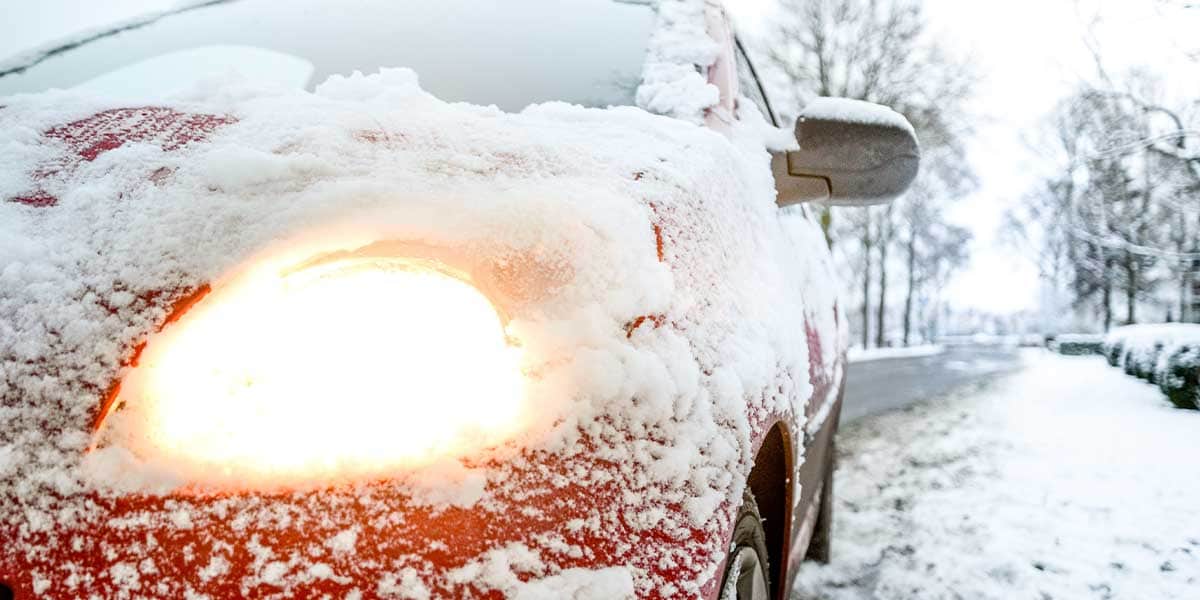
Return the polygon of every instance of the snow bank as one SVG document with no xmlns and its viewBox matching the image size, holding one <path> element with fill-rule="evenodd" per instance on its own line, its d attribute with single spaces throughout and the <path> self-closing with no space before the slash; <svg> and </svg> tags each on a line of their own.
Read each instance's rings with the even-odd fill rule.
<svg viewBox="0 0 1200 600">
<path fill-rule="evenodd" d="M 850 348 L 848 352 L 848 360 L 852 363 L 858 363 L 884 359 L 925 357 L 939 355 L 945 351 L 945 346 L 934 344 L 907 347 L 885 348 L 875 348 L 867 349 L 857 346 Z"/>
<path fill-rule="evenodd" d="M 802 416 L 816 376 L 837 388 L 846 327 L 836 319 L 836 295 L 820 229 L 801 214 L 779 215 L 760 123 L 735 127 L 728 137 L 698 126 L 694 117 L 711 98 L 672 61 L 709 61 L 712 48 L 681 43 L 680 56 L 668 53 L 671 38 L 696 38 L 694 29 L 674 25 L 660 36 L 647 76 L 646 107 L 683 117 L 677 120 L 630 107 L 598 111 L 549 102 L 512 115 L 491 108 L 444 103 L 421 90 L 411 70 L 331 78 L 313 94 L 222 82 L 182 95 L 161 109 L 129 109 L 102 98 L 64 92 L 6 98 L 0 111 L 0 466 L 0 522 L 21 548 L 21 572 L 53 586 L 47 595 L 70 596 L 82 572 L 97 586 L 127 596 L 154 582 L 154 594 L 169 596 L 225 584 L 229 594 L 293 593 L 315 580 L 338 583 L 361 571 L 363 548 L 393 548 L 386 564 L 367 561 L 397 597 L 456 595 L 470 582 L 449 578 L 424 558 L 472 531 L 420 529 L 408 512 L 414 506 L 432 517 L 470 508 L 496 521 L 523 520 L 545 530 L 487 530 L 520 545 L 453 547 L 463 567 L 489 557 L 518 567 L 530 599 L 571 588 L 578 597 L 621 597 L 631 576 L 637 597 L 696 597 L 725 556 L 724 535 L 751 466 L 751 434 L 772 416 Z M 386 482 L 320 478 L 311 493 L 289 480 L 271 481 L 285 490 L 262 496 L 230 488 L 247 477 L 235 464 L 216 470 L 162 460 L 131 442 L 145 432 L 133 409 L 113 412 L 101 437 L 93 440 L 91 424 L 112 384 L 134 371 L 133 357 L 182 305 L 219 302 L 230 285 L 256 270 L 283 272 L 319 254 L 399 252 L 451 265 L 487 291 L 507 316 L 505 332 L 520 349 L 527 386 L 519 428 L 508 437 L 428 465 L 386 473 Z M 551 519 L 530 498 L 573 485 L 622 490 L 596 513 Z M 569 570 L 589 557 L 570 541 L 584 534 L 615 544 L 602 559 L 630 570 L 593 577 Z M 635 540 L 646 532 L 688 542 L 688 552 L 663 555 L 656 544 L 616 543 L 612 531 Z M 86 553 L 133 570 L 94 573 L 95 561 L 49 559 L 76 541 Z M 343 532 L 361 526 L 350 544 L 313 543 L 300 555 L 286 533 L 301 526 L 308 538 L 348 539 Z M 664 20 L 693 18 L 702 3 L 664 3 Z M 138 567 L 151 552 L 164 563 L 190 565 L 181 572 Z M 820 356 L 809 357 L 808 327 L 823 339 Z M 117 397 L 129 407 L 141 401 L 134 388 Z M 132 490 L 144 503 L 121 508 Z"/>
</svg>

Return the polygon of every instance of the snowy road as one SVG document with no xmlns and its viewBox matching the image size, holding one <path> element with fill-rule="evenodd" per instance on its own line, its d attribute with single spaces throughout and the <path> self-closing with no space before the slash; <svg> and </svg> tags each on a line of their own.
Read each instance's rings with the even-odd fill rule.
<svg viewBox="0 0 1200 600">
<path fill-rule="evenodd" d="M 801 573 L 795 598 L 840 600 L 847 599 L 1194 599 L 1200 597 L 1200 482 L 1196 467 L 1200 449 L 1200 412 L 1174 410 L 1153 388 L 1108 367 L 1100 357 L 1066 358 L 1031 349 L 1022 355 L 1028 367 L 1021 372 L 964 388 L 952 395 L 848 424 L 839 435 L 833 561 L 829 566 L 807 565 Z"/>
<path fill-rule="evenodd" d="M 1020 367 L 1019 352 L 1011 345 L 948 345 L 943 353 L 927 356 L 883 359 L 849 364 L 841 423 L 848 423 L 862 417 L 909 405 L 918 401 L 946 394 L 959 387 L 1000 374 L 1010 372 Z"/>
</svg>

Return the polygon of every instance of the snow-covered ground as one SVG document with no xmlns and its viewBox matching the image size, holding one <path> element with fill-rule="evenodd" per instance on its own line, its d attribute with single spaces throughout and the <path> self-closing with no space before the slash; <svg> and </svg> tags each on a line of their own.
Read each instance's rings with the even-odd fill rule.
<svg viewBox="0 0 1200 600">
<path fill-rule="evenodd" d="M 937 355 L 943 353 L 945 349 L 940 345 L 930 344 L 906 347 L 865 349 L 855 346 L 848 351 L 848 360 L 852 363 L 864 362 L 882 359 L 920 357 Z"/>
<path fill-rule="evenodd" d="M 846 426 L 839 437 L 840 465 L 835 484 L 834 560 L 829 566 L 807 565 L 801 574 L 795 597 L 838 599 L 882 598 L 1187 599 L 1200 597 L 1200 484 L 1195 461 L 1200 452 L 1200 412 L 1174 410 L 1155 388 L 1108 367 L 1100 357 L 1064 357 L 1029 349 L 1025 371 L 988 385 Z"/>
</svg>

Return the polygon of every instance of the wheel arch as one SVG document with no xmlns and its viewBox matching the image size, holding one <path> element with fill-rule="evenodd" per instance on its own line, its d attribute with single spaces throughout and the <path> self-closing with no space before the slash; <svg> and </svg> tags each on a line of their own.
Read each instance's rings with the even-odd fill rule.
<svg viewBox="0 0 1200 600">
<path fill-rule="evenodd" d="M 771 426 L 757 452 L 747 484 L 753 494 L 763 520 L 768 556 L 768 575 L 775 598 L 781 598 L 783 583 L 787 580 L 786 573 L 791 532 L 792 509 L 794 494 L 795 445 L 786 423 L 778 420 Z"/>
</svg>

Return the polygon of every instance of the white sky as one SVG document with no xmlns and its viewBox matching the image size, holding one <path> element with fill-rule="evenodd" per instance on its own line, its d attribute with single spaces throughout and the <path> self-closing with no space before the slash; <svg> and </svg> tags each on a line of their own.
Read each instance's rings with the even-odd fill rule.
<svg viewBox="0 0 1200 600">
<path fill-rule="evenodd" d="M 1082 31 L 1071 0 L 1010 0 L 1003 2 L 928 0 L 928 10 L 937 30 L 971 54 L 983 78 L 972 108 L 978 116 L 977 134 L 969 155 L 980 179 L 980 190 L 954 209 L 951 217 L 972 229 L 975 236 L 970 266 L 951 283 L 947 297 L 960 308 L 971 307 L 990 312 L 1004 313 L 1036 307 L 1039 285 L 1036 267 L 1021 253 L 1000 244 L 996 236 L 1006 210 L 1033 186 L 1040 166 L 1029 161 L 1025 140 L 1058 99 L 1068 93 L 1073 83 L 1090 74 L 1090 60 L 1081 40 Z"/>
<path fill-rule="evenodd" d="M 1148 65 L 1178 81 L 1168 82 L 1178 91 L 1186 84 L 1196 94 L 1197 69 L 1182 64 L 1183 44 L 1200 47 L 1193 39 L 1200 27 L 1200 8 L 1192 10 L 1190 19 L 1167 18 L 1151 0 L 1009 0 L 1002 2 L 950 0 L 927 0 L 928 10 L 936 28 L 971 53 L 984 77 L 974 104 L 980 126 L 970 154 L 982 184 L 979 192 L 959 205 L 955 218 L 971 227 L 976 235 L 971 266 L 953 283 L 949 291 L 951 299 L 961 305 L 1002 313 L 1036 306 L 1037 273 L 1032 263 L 1019 253 L 996 242 L 996 232 L 1005 209 L 1034 185 L 1039 174 L 1054 166 L 1034 162 L 1026 145 L 1042 118 L 1076 84 L 1095 75 L 1095 62 L 1083 42 L 1090 29 L 1099 41 L 1109 69 Z"/>
<path fill-rule="evenodd" d="M 1078 81 L 1093 74 L 1092 62 L 1082 43 L 1086 22 L 1098 13 L 1105 16 L 1096 29 L 1112 61 L 1120 65 L 1155 64 L 1159 69 L 1183 56 L 1182 46 L 1199 47 L 1200 7 L 1190 11 L 1191 19 L 1164 19 L 1154 0 L 925 0 L 935 30 L 953 46 L 969 52 L 984 77 L 974 103 L 978 132 L 970 153 L 981 180 L 980 191 L 957 206 L 952 217 L 972 229 L 976 237 L 970 266 L 950 285 L 949 297 L 956 306 L 995 312 L 1009 312 L 1036 306 L 1038 282 L 1034 266 L 1018 253 L 997 243 L 996 233 L 1005 209 L 1035 183 L 1037 173 L 1047 167 L 1030 161 L 1024 142 L 1046 112 Z M 177 4 L 177 0 L 44 0 L 31 4 L 0 0 L 6 19 L 0 30 L 0 58 L 79 30 Z M 725 0 L 745 28 L 757 29 L 770 19 L 776 0 Z M 1172 64 L 1177 80 L 1200 88 L 1200 72 Z"/>
</svg>

